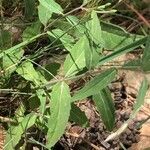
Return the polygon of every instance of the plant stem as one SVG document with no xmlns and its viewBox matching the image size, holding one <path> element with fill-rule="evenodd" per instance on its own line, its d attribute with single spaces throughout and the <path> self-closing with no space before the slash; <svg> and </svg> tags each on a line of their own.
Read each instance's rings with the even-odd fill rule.
<svg viewBox="0 0 150 150">
<path fill-rule="evenodd" d="M 22 47 L 27 45 L 28 44 L 32 42 L 38 38 L 44 35 L 46 35 L 46 33 L 42 33 L 40 34 L 39 34 L 31 38 L 30 39 L 23 42 L 8 49 L 0 53 L 0 58 L 1 58 L 5 55 L 14 51 L 17 49 L 23 48 Z"/>
<path fill-rule="evenodd" d="M 83 9 L 83 5 L 80 6 L 64 14 L 59 18 L 56 19 L 45 27 L 44 32 L 46 32 L 48 28 L 52 26 L 56 21 L 57 23 L 57 20 L 61 19 L 71 14 L 76 11 L 81 10 L 79 9 Z"/>
<path fill-rule="evenodd" d="M 53 80 L 35 89 L 45 88 L 46 87 L 49 89 L 48 87 L 50 86 L 51 88 L 51 84 L 52 85 L 59 82 L 66 81 L 74 80 L 75 79 L 76 80 L 80 78 L 85 76 L 93 74 L 91 75 L 97 75 L 101 73 L 101 70 L 97 71 L 90 70 L 80 75 L 70 77 L 64 78 L 62 78 L 58 80 Z"/>
</svg>

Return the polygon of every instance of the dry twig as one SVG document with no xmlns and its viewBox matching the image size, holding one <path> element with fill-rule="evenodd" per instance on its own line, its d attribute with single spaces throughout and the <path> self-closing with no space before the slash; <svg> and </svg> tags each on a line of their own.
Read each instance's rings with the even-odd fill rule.
<svg viewBox="0 0 150 150">
<path fill-rule="evenodd" d="M 131 3 L 130 6 L 127 2 L 123 1 L 127 7 L 131 10 L 136 13 L 136 14 L 140 19 L 141 20 L 146 24 L 144 25 L 148 25 L 146 26 L 150 28 L 150 24 L 143 15 L 138 12 Z"/>
</svg>

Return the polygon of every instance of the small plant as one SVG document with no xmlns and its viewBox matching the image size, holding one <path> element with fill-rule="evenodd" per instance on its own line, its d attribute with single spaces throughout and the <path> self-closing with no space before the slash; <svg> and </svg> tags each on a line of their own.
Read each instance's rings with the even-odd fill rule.
<svg viewBox="0 0 150 150">
<path fill-rule="evenodd" d="M 25 148 L 27 143 L 35 143 L 43 147 L 51 150 L 56 143 L 64 133 L 68 121 L 72 121 L 84 127 L 88 126 L 88 120 L 84 113 L 74 104 L 79 101 L 91 96 L 95 104 L 107 129 L 113 131 L 115 124 L 115 109 L 108 85 L 114 80 L 118 70 L 114 67 L 103 69 L 103 65 L 111 61 L 121 55 L 131 51 L 141 46 L 144 50 L 142 58 L 125 64 L 122 68 L 129 68 L 135 66 L 147 74 L 150 70 L 150 57 L 149 53 L 150 47 L 150 37 L 148 36 L 130 34 L 120 27 L 116 25 L 102 21 L 99 14 L 108 13 L 114 13 L 117 11 L 111 8 L 111 4 L 107 3 L 103 5 L 98 2 L 96 3 L 92 0 L 84 0 L 81 5 L 74 9 L 67 11 L 69 8 L 63 8 L 60 4 L 53 0 L 40 0 L 36 3 L 35 0 L 25 0 L 25 17 L 30 20 L 35 20 L 32 24 L 26 27 L 22 34 L 22 42 L 15 45 L 11 43 L 11 36 L 9 32 L 3 28 L 0 34 L 0 38 L 1 78 L 1 89 L 2 93 L 6 92 L 17 101 L 19 100 L 19 104 L 15 110 L 13 116 L 10 116 L 11 120 L 7 125 L 8 129 L 5 141 L 4 149 L 9 150 L 20 147 Z M 129 122 L 136 114 L 142 105 L 148 86 L 146 78 L 141 86 L 133 112 L 129 120 L 116 132 L 108 137 L 106 141 L 116 137 L 125 129 Z M 43 132 L 46 139 L 44 143 L 36 141 L 30 132 L 30 128 L 36 128 Z M 72 90 L 71 83 L 79 82 L 79 79 L 86 77 L 89 79 L 85 85 L 80 85 L 78 90 Z M 104 51 L 109 51 L 109 54 L 105 55 Z M 73 14 L 80 12 L 79 16 Z"/>
</svg>

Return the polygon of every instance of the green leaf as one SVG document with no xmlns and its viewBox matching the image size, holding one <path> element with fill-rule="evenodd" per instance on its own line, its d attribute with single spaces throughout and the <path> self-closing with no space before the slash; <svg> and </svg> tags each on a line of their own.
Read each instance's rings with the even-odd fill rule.
<svg viewBox="0 0 150 150">
<path fill-rule="evenodd" d="M 16 72 L 20 75 L 27 80 L 32 82 L 36 85 L 39 86 L 41 84 L 46 82 L 46 81 L 43 77 L 42 79 L 44 80 L 41 80 L 41 78 L 39 74 L 34 68 L 32 63 L 28 61 L 24 61 L 17 69 Z"/>
<path fill-rule="evenodd" d="M 39 77 L 38 81 L 41 83 L 47 83 L 46 78 L 45 80 L 45 76 L 43 76 L 43 75 L 37 68 L 36 71 Z M 50 74 L 49 73 L 49 75 L 50 75 Z"/>
<path fill-rule="evenodd" d="M 10 47 L 11 47 L 12 43 L 11 36 L 10 32 L 5 30 L 0 30 L 0 52 L 2 49 L 6 49 Z"/>
<path fill-rule="evenodd" d="M 24 53 L 24 50 L 23 49 L 19 50 L 21 49 L 17 49 L 17 50 L 9 54 L 5 55 L 4 54 L 3 61 L 3 67 L 5 75 L 6 76 L 12 75 L 10 74 L 13 73 L 16 69 L 16 67 L 20 61 L 20 60 Z"/>
<path fill-rule="evenodd" d="M 94 67 L 98 64 L 100 57 L 99 52 L 100 54 L 100 48 L 102 41 L 103 41 L 101 28 L 99 19 L 96 12 L 93 10 L 91 14 L 91 20 L 89 20 L 86 24 L 87 32 L 86 30 L 87 37 L 87 41 L 85 41 L 86 45 L 85 51 L 85 55 L 86 65 L 88 69 L 90 69 Z"/>
<path fill-rule="evenodd" d="M 124 36 L 126 35 L 122 36 L 115 34 L 104 31 L 102 33 L 103 41 L 103 45 L 102 45 L 105 49 L 112 50 L 121 48 L 128 45 L 129 44 L 131 44 L 133 42 L 132 37 L 131 39 L 129 35 Z"/>
<path fill-rule="evenodd" d="M 86 65 L 89 70 L 92 68 L 93 68 L 97 65 L 99 61 L 101 56 L 100 55 L 98 52 L 99 48 L 97 48 L 92 46 L 88 49 L 86 49 L 85 56 L 86 61 Z"/>
<path fill-rule="evenodd" d="M 48 9 L 42 5 L 40 4 L 38 7 L 38 14 L 40 22 L 45 26 L 46 26 L 48 22 L 52 15 L 52 12 Z"/>
<path fill-rule="evenodd" d="M 40 105 L 39 110 L 42 116 L 44 114 L 46 107 L 46 101 L 47 97 L 46 99 L 46 94 L 44 90 L 43 89 L 40 89 L 36 90 L 36 93 L 40 101 Z"/>
<path fill-rule="evenodd" d="M 81 109 L 74 104 L 72 103 L 71 107 L 70 116 L 69 120 L 74 122 L 79 125 L 83 127 L 85 127 L 89 126 L 89 122 L 85 114 L 85 112 L 81 111 Z"/>
<path fill-rule="evenodd" d="M 112 131 L 113 128 L 115 123 L 115 110 L 112 97 L 111 98 L 111 94 L 108 88 L 106 88 L 100 91 L 99 92 L 99 93 L 93 96 L 93 99 L 99 112 L 104 123 L 106 127 L 109 131 Z"/>
<path fill-rule="evenodd" d="M 101 57 L 99 53 L 100 49 L 99 51 L 100 48 L 95 45 L 95 47 L 93 43 L 90 39 L 88 41 L 88 38 L 86 42 L 85 40 L 86 49 L 85 47 L 85 56 L 86 66 L 90 71 L 90 69 L 95 67 L 98 63 L 100 59 L 100 58 Z"/>
<path fill-rule="evenodd" d="M 65 48 L 68 50 L 70 50 L 72 48 L 73 44 L 75 41 L 73 37 L 68 34 L 68 33 L 63 31 L 60 29 L 55 29 L 50 32 L 49 31 L 47 32 L 49 36 L 53 37 L 57 39 L 61 39 L 60 40 Z"/>
<path fill-rule="evenodd" d="M 46 71 L 39 67 L 38 70 L 45 78 L 47 81 L 51 81 L 49 80 L 53 79 L 54 76 L 56 76 L 60 68 L 61 64 L 57 63 L 55 63 L 47 62 L 44 67 L 47 71 Z M 50 73 L 48 73 L 49 71 Z M 51 73 L 51 75 L 49 74 Z"/>
<path fill-rule="evenodd" d="M 103 41 L 101 29 L 100 22 L 96 12 L 93 10 L 91 14 L 91 20 L 86 23 L 86 25 L 88 32 L 87 30 L 89 37 L 90 35 L 90 39 L 97 45 L 100 45 L 102 42 Z"/>
<path fill-rule="evenodd" d="M 147 91 L 148 89 L 148 81 L 145 79 L 144 79 L 140 87 L 137 97 L 136 102 L 133 107 L 133 111 L 131 115 L 131 118 L 133 118 L 141 108 L 144 103 L 144 99 Z"/>
<path fill-rule="evenodd" d="M 57 142 L 64 132 L 67 123 L 69 118 L 71 106 L 70 107 L 70 102 L 71 98 L 69 89 L 68 85 L 64 82 L 60 82 L 53 86 L 52 92 L 51 95 L 50 110 L 51 114 L 49 119 L 48 122 L 47 142 L 47 146 L 50 148 Z"/>
<path fill-rule="evenodd" d="M 121 55 L 131 51 L 143 44 L 145 44 L 145 42 L 147 39 L 147 37 L 145 37 L 137 41 L 133 42 L 133 43 L 126 46 L 113 52 L 112 53 L 101 58 L 99 62 L 99 65 L 101 65 L 108 62 L 117 57 Z"/>
<path fill-rule="evenodd" d="M 34 23 L 30 26 L 26 28 L 23 32 L 22 36 L 23 40 L 24 41 L 28 40 L 40 33 L 41 27 L 41 23 L 39 22 L 35 22 L 37 23 Z"/>
<path fill-rule="evenodd" d="M 100 10 L 100 11 L 105 9 L 112 4 L 109 2 L 103 5 L 98 6 L 96 10 Z"/>
<path fill-rule="evenodd" d="M 143 71 L 150 71 L 150 36 L 148 36 L 146 43 L 146 44 L 143 55 L 142 59 L 142 63 L 141 68 L 142 66 Z"/>
<path fill-rule="evenodd" d="M 85 5 L 91 2 L 93 0 L 83 0 L 83 5 Z"/>
<path fill-rule="evenodd" d="M 18 105 L 20 105 L 15 112 L 15 118 L 17 121 L 18 122 L 22 122 L 23 118 L 24 120 L 25 115 L 24 114 L 26 110 L 26 109 L 23 103 L 21 101 L 20 104 Z"/>
<path fill-rule="evenodd" d="M 86 38 L 85 37 L 81 37 L 79 41 L 74 45 L 72 49 L 69 50 L 70 54 L 68 54 L 64 63 L 64 69 L 65 75 L 66 77 L 74 75 L 80 71 L 85 67 L 85 50 L 86 46 L 87 46 L 85 42 L 86 42 Z"/>
<path fill-rule="evenodd" d="M 105 22 L 101 20 L 101 26 L 102 30 L 110 33 L 116 34 L 122 36 L 125 34 L 127 34 L 129 33 L 125 30 L 123 30 L 125 29 L 115 24 L 109 23 L 110 22 Z"/>
<path fill-rule="evenodd" d="M 50 11 L 54 13 L 61 14 L 64 14 L 62 13 L 63 11 L 63 10 L 60 5 L 53 0 L 39 0 L 40 4 L 44 6 L 42 7 L 44 7 Z"/>
<path fill-rule="evenodd" d="M 99 91 L 106 87 L 115 77 L 116 73 L 117 73 L 115 69 L 111 68 L 113 69 L 109 69 L 97 76 L 90 81 L 80 90 L 75 93 L 72 98 L 72 102 L 74 101 L 81 100 L 89 96 L 94 95 L 98 93 L 99 93 Z"/>
<path fill-rule="evenodd" d="M 80 21 L 76 16 L 70 15 L 66 17 L 66 19 L 72 27 L 74 27 L 76 31 L 78 31 L 80 34 L 77 35 L 83 34 L 86 30 L 85 27 L 85 25 L 83 25 L 83 20 L 81 23 L 81 19 Z"/>
<path fill-rule="evenodd" d="M 5 141 L 4 149 L 7 150 L 11 150 L 15 149 L 16 144 L 17 145 L 21 138 L 23 133 L 26 132 L 27 129 L 31 127 L 31 126 L 35 124 L 37 116 L 31 113 L 32 114 L 30 114 L 25 117 L 24 118 L 22 121 L 23 122 L 20 122 L 18 126 L 11 126 L 7 133 Z"/>
<path fill-rule="evenodd" d="M 105 49 L 110 50 L 119 49 L 124 47 L 128 45 L 133 43 L 133 42 L 138 40 L 144 37 L 142 36 L 130 34 L 122 28 L 119 26 L 109 23 L 108 23 L 101 21 L 101 26 L 103 41 L 102 40 L 102 45 Z"/>
</svg>

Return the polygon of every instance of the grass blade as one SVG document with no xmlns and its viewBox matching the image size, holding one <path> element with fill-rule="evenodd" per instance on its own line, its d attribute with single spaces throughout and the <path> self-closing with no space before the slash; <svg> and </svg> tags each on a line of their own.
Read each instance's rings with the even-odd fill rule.
<svg viewBox="0 0 150 150">
<path fill-rule="evenodd" d="M 147 39 L 147 37 L 145 37 L 141 39 L 132 43 L 133 44 L 130 44 L 120 49 L 115 51 L 109 55 L 105 56 L 104 57 L 100 59 L 99 64 L 100 65 L 101 65 L 108 62 L 117 57 L 128 52 L 129 52 L 143 44 L 145 44 L 145 42 Z"/>
<path fill-rule="evenodd" d="M 142 66 L 141 66 L 144 71 L 150 71 L 150 37 L 149 35 L 146 42 L 146 46 L 143 54 L 142 61 Z"/>
</svg>

